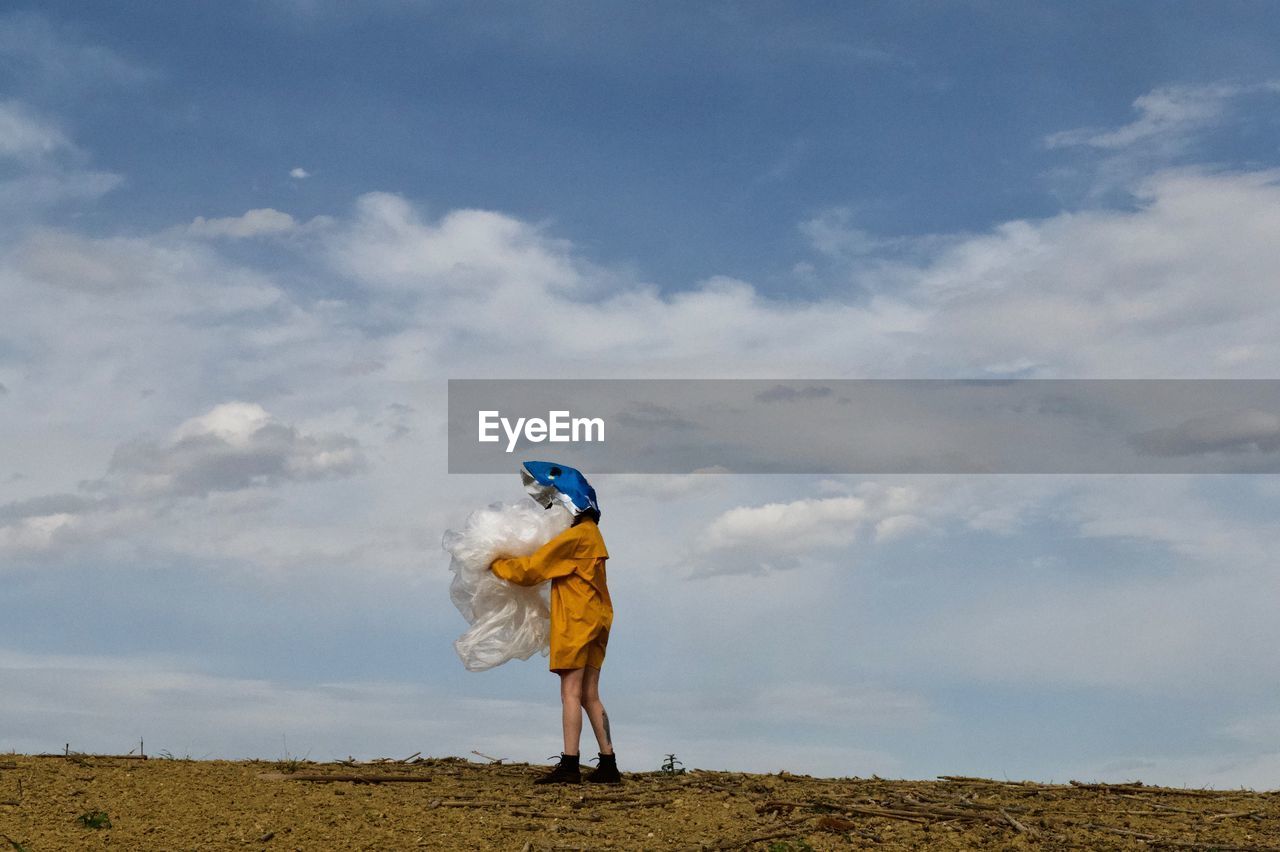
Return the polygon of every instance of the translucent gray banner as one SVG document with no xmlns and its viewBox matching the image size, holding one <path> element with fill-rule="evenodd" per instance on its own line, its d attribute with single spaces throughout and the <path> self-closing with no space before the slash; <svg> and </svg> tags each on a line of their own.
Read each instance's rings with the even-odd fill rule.
<svg viewBox="0 0 1280 852">
<path fill-rule="evenodd" d="M 744 473 L 1271 473 L 1280 471 L 1280 380 L 450 380 L 448 384 L 448 461 L 450 473 L 508 473 L 524 459 L 555 460 L 594 473 L 687 473 L 705 471 Z"/>
</svg>

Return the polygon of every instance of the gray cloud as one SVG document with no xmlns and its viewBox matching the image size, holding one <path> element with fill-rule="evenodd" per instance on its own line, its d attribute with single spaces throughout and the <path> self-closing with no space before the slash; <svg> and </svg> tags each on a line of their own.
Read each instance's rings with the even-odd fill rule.
<svg viewBox="0 0 1280 852">
<path fill-rule="evenodd" d="M 806 400 L 824 398 L 831 396 L 833 392 L 831 388 L 822 386 L 811 385 L 800 388 L 789 385 L 780 384 L 755 394 L 755 400 L 762 402 L 786 402 L 798 400 Z"/>
<path fill-rule="evenodd" d="M 51 494 L 26 499 L 0 505 L 0 527 L 28 518 L 67 514 L 80 514 L 100 506 L 102 501 L 74 494 Z"/>
<path fill-rule="evenodd" d="M 48 494 L 0 505 L 0 552 L 32 554 L 53 552 L 58 546 L 108 540 L 143 528 L 169 505 L 184 498 L 204 498 L 297 482 L 344 478 L 366 469 L 366 458 L 357 439 L 338 433 L 308 433 L 278 421 L 255 404 L 237 402 L 219 405 L 203 415 L 188 420 L 164 440 L 140 439 L 118 446 L 103 477 L 81 482 L 82 493 Z M 222 507 L 234 513 L 235 505 Z"/>
<path fill-rule="evenodd" d="M 347 476 L 364 469 L 366 462 L 357 440 L 341 434 L 304 434 L 294 427 L 278 422 L 258 405 L 228 402 L 182 425 L 171 438 L 163 441 L 137 440 L 118 447 L 111 460 L 108 474 L 99 487 L 116 488 L 151 495 L 202 496 L 214 491 L 233 491 L 248 488 Z"/>
<path fill-rule="evenodd" d="M 686 430 L 703 428 L 698 424 L 679 414 L 675 408 L 649 402 L 637 402 L 615 416 L 615 420 L 620 424 L 635 428 L 648 430 L 653 429 Z"/>
<path fill-rule="evenodd" d="M 1146 431 L 1132 436 L 1131 443 L 1139 452 L 1160 456 L 1185 456 L 1221 452 L 1230 453 L 1273 452 L 1280 449 L 1280 414 L 1254 409 L 1249 409 L 1189 419 L 1176 426 Z"/>
</svg>

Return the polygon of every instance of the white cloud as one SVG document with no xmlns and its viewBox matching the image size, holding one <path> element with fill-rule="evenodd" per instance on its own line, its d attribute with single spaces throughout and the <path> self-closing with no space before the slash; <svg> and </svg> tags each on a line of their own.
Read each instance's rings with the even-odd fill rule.
<svg viewBox="0 0 1280 852">
<path fill-rule="evenodd" d="M 295 229 L 299 225 L 291 215 L 270 208 L 250 210 L 238 217 L 214 218 L 197 217 L 188 227 L 188 232 L 195 236 L 245 238 L 263 235 L 286 233 Z"/>
<path fill-rule="evenodd" d="M 430 504 L 437 487 L 427 471 L 411 482 L 391 468 L 414 469 L 413 449 L 388 443 L 392 434 L 436 435 L 438 412 L 387 422 L 387 406 L 408 399 L 420 406 L 428 384 L 465 367 L 469 375 L 545 375 L 551 364 L 565 375 L 822 375 L 833 362 L 849 365 L 850 375 L 973 375 L 995 364 L 1036 364 L 1041 375 L 1264 375 L 1280 366 L 1280 351 L 1272 341 L 1280 316 L 1271 288 L 1271 270 L 1280 266 L 1280 190 L 1273 175 L 1170 172 L 1150 180 L 1143 205 L 1133 211 L 1072 214 L 1005 225 L 989 234 L 953 240 L 923 261 L 887 263 L 872 271 L 875 297 L 848 304 L 835 294 L 798 302 L 763 298 L 748 282 L 715 279 L 669 295 L 582 261 L 571 245 L 511 216 L 463 210 L 428 221 L 406 200 L 381 193 L 363 197 L 351 219 L 330 222 L 295 244 L 272 246 L 332 265 L 310 268 L 359 286 L 358 299 L 310 300 L 267 273 L 227 260 L 220 246 L 175 229 L 150 236 L 87 238 L 70 231 L 37 231 L 12 251 L 0 273 L 0 290 L 23 323 L 6 331 L 20 352 L 39 353 L 41 383 L 6 374 L 7 399 L 87 424 L 123 443 L 144 424 L 181 417 L 246 393 L 296 422 L 346 410 L 344 433 L 365 447 L 374 478 L 366 486 L 392 523 L 411 529 L 421 523 L 404 507 Z M 757 570 L 763 555 L 779 567 L 808 561 L 815 549 L 833 551 L 857 539 L 904 540 L 938 525 L 938 514 L 918 508 L 859 508 L 863 495 L 847 495 L 841 502 L 766 509 L 757 500 L 719 522 L 701 553 L 711 562 L 751 548 L 750 530 L 773 525 L 779 534 L 739 570 Z M 241 529 L 235 553 L 288 562 L 287 551 L 320 539 L 331 556 L 369 546 L 361 530 L 339 523 L 289 542 L 271 540 L 271 525 L 289 524 L 275 514 L 263 517 L 255 541 Z M 993 501 L 952 508 L 974 528 L 1017 532 L 1025 507 Z M 202 220 L 205 228 L 243 234 L 302 225 L 284 211 L 261 211 L 224 220 Z M 811 512 L 838 511 L 839 518 L 788 540 L 782 528 Z M 33 464 L 55 471 L 66 463 L 49 457 L 54 445 L 31 438 Z M 67 490 L 32 478 L 21 484 L 27 497 Z M 393 560 L 408 565 L 409 549 Z"/>
<path fill-rule="evenodd" d="M 569 245 L 509 216 L 462 210 L 427 223 L 405 199 L 382 194 L 363 197 L 353 222 L 333 242 L 330 255 L 337 271 L 375 292 L 390 290 L 389 303 L 410 307 L 403 332 L 384 341 L 388 374 L 407 378 L 466 364 L 473 376 L 539 374 L 553 360 L 571 375 L 595 375 L 605 365 L 616 375 L 697 377 L 822 375 L 832 363 L 845 364 L 845 376 L 945 377 L 1016 373 L 1031 376 L 1120 377 L 1266 376 L 1280 365 L 1280 350 L 1267 330 L 1280 323 L 1280 308 L 1271 292 L 1271 270 L 1280 265 L 1280 188 L 1273 173 L 1212 174 L 1176 170 L 1152 176 L 1140 189 L 1140 205 L 1133 211 L 1092 211 L 1003 224 L 988 234 L 939 241 L 916 261 L 891 260 L 850 268 L 851 285 L 870 296 L 846 303 L 838 291 L 815 299 L 766 299 L 748 282 L 716 277 L 671 295 L 583 264 Z"/>
<path fill-rule="evenodd" d="M 1083 188 L 1084 197 L 1095 202 L 1105 198 L 1124 198 L 1156 169 L 1195 161 L 1195 156 L 1215 134 L 1222 135 L 1246 125 L 1271 109 L 1276 95 L 1280 93 L 1280 81 L 1273 80 L 1250 84 L 1220 83 L 1160 87 L 1137 98 L 1132 105 L 1138 116 L 1133 122 L 1114 128 L 1079 128 L 1051 134 L 1044 139 L 1046 147 L 1074 155 L 1074 165 L 1062 165 L 1048 173 L 1067 193 L 1076 194 Z"/>
<path fill-rule="evenodd" d="M 139 287 L 163 286 L 171 281 L 170 277 L 182 267 L 187 259 L 180 248 L 159 247 L 142 240 L 124 239 L 91 240 L 65 231 L 44 230 L 35 232 L 18 246 L 14 254 L 18 270 L 33 283 L 94 293 L 109 293 Z"/>
<path fill-rule="evenodd" d="M 6 553 L 22 552 L 49 566 L 95 541 L 102 558 L 154 560 L 164 553 L 265 571 L 337 571 L 363 559 L 402 573 L 417 549 L 402 529 L 387 530 L 384 523 L 370 524 L 365 534 L 310 505 L 308 497 L 338 507 L 353 500 L 353 486 L 329 496 L 333 476 L 375 458 L 385 435 L 381 390 L 350 366 L 379 362 L 377 350 L 349 320 L 346 304 L 332 300 L 297 300 L 266 273 L 229 261 L 216 246 L 176 228 L 145 236 L 89 238 L 70 231 L 36 230 L 0 258 L 0 293 L 11 310 L 0 326 L 16 370 L 5 370 L 6 401 L 26 412 L 4 437 L 29 476 L 5 484 L 11 502 L 73 492 L 89 482 L 98 501 L 52 530 L 51 521 L 13 520 L 4 534 Z M 189 434 L 142 440 L 137 437 L 164 422 L 176 423 L 238 397 L 253 399 L 270 411 L 271 421 L 248 447 L 237 447 L 204 420 L 188 423 Z M 257 482 L 311 481 L 306 496 L 246 513 L 219 496 Z M 184 495 L 206 494 L 210 505 L 186 504 Z M 102 477 L 113 448 L 121 448 L 114 470 Z M 392 399 L 413 398 L 402 388 L 391 388 Z M 365 392 L 378 400 L 363 405 Z"/>
<path fill-rule="evenodd" d="M 708 526 L 705 536 L 706 547 L 713 548 L 766 545 L 785 546 L 792 544 L 802 547 L 845 544 L 851 541 L 859 525 L 868 518 L 869 508 L 866 501 L 857 497 L 834 497 L 734 508 L 723 513 Z"/>
<path fill-rule="evenodd" d="M 43 208 L 65 203 L 90 201 L 118 187 L 124 181 L 120 175 L 84 168 L 86 157 L 54 122 L 40 115 L 21 101 L 0 101 L 0 160 L 10 160 L 19 170 L 17 174 L 0 182 L 0 215 L 14 218 L 25 224 Z M 0 20 L 0 38 L 5 30 Z"/>
<path fill-rule="evenodd" d="M 295 167 L 290 172 L 290 177 L 298 180 L 302 180 L 310 177 L 313 175 L 302 167 Z"/>
<path fill-rule="evenodd" d="M 1220 574 L 1266 570 L 1272 565 L 1274 552 L 1280 547 L 1280 533 L 1267 517 L 1261 521 L 1221 507 L 1218 502 L 1196 492 L 1197 477 L 1162 475 L 1157 480 L 1159 487 L 1152 487 L 1147 477 L 1117 477 L 1098 481 L 1094 488 L 1080 488 L 1064 511 L 1083 536 L 1150 542 L 1172 554 L 1185 557 Z M 1255 506 L 1267 506 L 1267 497 L 1253 482 L 1256 477 L 1245 477 L 1239 486 L 1240 498 Z"/>
<path fill-rule="evenodd" d="M 11 216 L 22 215 L 30 216 L 41 209 L 69 203 L 93 201 L 124 184 L 123 177 L 115 173 L 87 170 L 70 170 L 26 175 L 6 181 L 0 182 L 0 213 Z"/>
<path fill-rule="evenodd" d="M 923 522 L 908 512 L 919 503 L 919 495 L 910 487 L 867 482 L 858 487 L 856 495 L 823 497 L 736 507 L 723 512 L 706 525 L 693 544 L 694 575 L 749 573 L 793 568 L 828 551 L 845 548 L 867 533 L 882 539 L 924 527 Z"/>
<path fill-rule="evenodd" d="M 1195 172 L 1169 172 L 1152 177 L 1141 189 L 1142 208 L 1128 214 L 1102 211 L 1060 215 L 1043 221 L 1007 223 L 990 235 L 968 239 L 912 273 L 914 297 L 931 307 L 926 333 L 918 342 L 930 362 L 941 363 L 948 354 L 961 357 L 970 372 L 1012 362 L 1037 365 L 1038 375 L 1085 377 L 1168 377 L 1269 375 L 1280 360 L 1280 349 L 1266 341 L 1262 325 L 1280 320 L 1270 271 L 1278 261 L 1280 187 L 1275 173 L 1209 175 Z M 1238 350 L 1243 342 L 1255 345 L 1251 359 Z"/>
<path fill-rule="evenodd" d="M 73 146 L 63 132 L 44 119 L 37 116 L 23 104 L 10 100 L 0 102 L 0 156 L 29 162 L 45 159 L 61 152 L 72 150 Z"/>
<path fill-rule="evenodd" d="M 316 239 L 324 236 L 325 232 L 334 226 L 335 221 L 332 217 L 320 215 L 304 222 L 296 219 L 291 214 L 270 208 L 248 210 L 240 216 L 212 218 L 197 217 L 184 228 L 176 228 L 166 233 L 172 236 L 187 236 L 201 238 L 247 239 L 261 237 L 288 237 Z M 308 243 L 309 248 L 315 243 Z"/>
<path fill-rule="evenodd" d="M 1133 106 L 1139 117 L 1129 124 L 1110 130 L 1088 129 L 1073 129 L 1052 134 L 1044 140 L 1049 147 L 1064 147 L 1081 145 L 1108 150 L 1120 149 L 1159 138 L 1168 141 L 1178 140 L 1199 129 L 1213 124 L 1224 118 L 1234 100 L 1250 94 L 1280 95 L 1280 82 L 1270 81 L 1251 85 L 1220 84 L 1171 86 L 1158 88 L 1135 99 Z"/>
<path fill-rule="evenodd" d="M 606 363 L 620 375 L 786 375 L 797 369 L 821 371 L 836 351 L 870 369 L 890 351 L 889 338 L 916 322 L 914 309 L 887 301 L 857 308 L 833 303 L 798 304 L 762 298 L 749 283 L 713 277 L 692 290 L 661 297 L 654 288 L 592 266 L 574 254 L 571 246 L 513 218 L 485 211 L 454 211 L 434 223 L 424 222 L 407 200 L 384 194 L 363 196 L 353 224 L 332 246 L 331 258 L 338 271 L 373 291 L 394 291 L 397 305 L 407 301 L 417 310 L 400 317 L 417 319 L 400 337 L 387 342 L 394 353 L 386 359 L 389 374 L 408 378 L 465 364 L 470 374 L 545 374 L 544 365 L 553 359 L 573 374 L 595 374 Z"/>
<path fill-rule="evenodd" d="M 0 182 L 0 216 L 12 217 L 25 224 L 44 208 L 68 202 L 92 200 L 119 186 L 123 179 L 118 175 L 83 168 L 83 163 L 87 158 L 53 122 L 39 115 L 20 101 L 0 101 L 0 160 L 10 160 L 20 169 L 19 173 Z"/>
<path fill-rule="evenodd" d="M 483 298 L 510 287 L 562 295 L 576 291 L 581 282 L 581 274 L 567 242 L 550 237 L 535 227 L 510 216 L 486 210 L 456 210 L 445 215 L 438 223 L 425 222 L 407 200 L 389 193 L 369 193 L 358 199 L 354 221 L 334 245 L 331 257 L 336 267 L 366 285 L 410 290 L 421 297 L 466 296 Z"/>
<path fill-rule="evenodd" d="M 831 258 L 855 258 L 847 288 L 809 299 L 769 299 L 749 282 L 717 276 L 670 293 L 592 264 L 548 228 L 493 211 L 460 210 L 429 217 L 404 198 L 380 193 L 361 197 L 353 214 L 295 240 L 265 241 L 262 265 L 233 260 L 234 248 L 203 236 L 245 237 L 305 230 L 289 213 L 269 209 L 131 237 L 92 237 L 70 230 L 37 230 L 0 256 L 0 329 L 6 342 L 5 405 L 21 414 L 0 426 L 0 437 L 31 474 L 3 485 L 17 495 L 0 509 L 0 547 L 7 555 L 45 553 L 56 570 L 64 541 L 86 547 L 102 562 L 236 564 L 263 583 L 273 568 L 304 569 L 313 580 L 352 572 L 390 582 L 426 574 L 448 514 L 519 486 L 449 480 L 442 471 L 443 379 L 451 375 L 810 376 L 952 376 L 1017 371 L 1048 376 L 1273 376 L 1280 364 L 1274 270 L 1280 267 L 1280 189 L 1275 173 L 1171 171 L 1149 177 L 1133 209 L 1062 214 L 913 245 L 909 263 L 867 235 L 841 233 L 838 221 L 811 237 Z M 724 665 L 770 651 L 786 655 L 848 616 L 826 610 L 863 546 L 949 533 L 1019 535 L 1052 517 L 1090 543 L 1151 544 L 1140 570 L 1199 568 L 1189 580 L 1144 579 L 1090 587 L 1064 570 L 1066 588 L 986 582 L 995 599 L 925 610 L 916 630 L 865 656 L 907 670 L 1022 684 L 1069 684 L 1116 690 L 1186 688 L 1268 673 L 1269 658 L 1239 651 L 1274 646 L 1273 605 L 1261 583 L 1275 534 L 1161 479 L 1160 488 L 1098 480 L 929 478 L 861 485 L 832 479 L 819 496 L 771 496 L 771 482 L 710 477 L 620 483 L 636 514 L 610 515 L 618 587 L 654 594 L 661 623 L 627 628 L 654 642 L 688 624 L 707 660 Z M 342 690 L 201 677 L 179 667 L 150 668 L 132 682 L 141 703 L 115 705 L 69 689 L 80 681 L 56 661 L 33 661 L 21 688 L 0 697 L 13 747 L 37 748 L 35 715 L 94 703 L 109 708 L 88 740 L 145 713 L 169 720 L 175 739 L 193 727 L 215 733 L 195 750 L 263 752 L 264 732 L 295 713 L 317 749 L 391 742 L 357 720 L 376 712 L 408 729 L 434 694 L 370 690 L 392 708 L 349 701 Z M 829 712 L 928 716 L 927 702 L 893 686 L 819 689 L 802 671 L 786 682 L 815 703 L 814 726 Z M 44 163 L 77 156 L 52 123 L 27 123 L 11 156 L 45 180 Z M 712 576 L 671 593 L 676 578 L 660 564 L 693 557 L 711 574 L 805 564 L 807 573 Z M 895 765 L 892 756 L 844 744 L 828 750 L 846 766 Z M 690 748 L 748 755 L 756 743 L 726 735 L 686 741 Z M 762 691 L 749 707 L 758 719 L 781 713 L 785 693 Z M 784 747 L 753 759 L 793 768 L 804 750 Z M 501 733 L 494 749 L 555 750 L 547 749 Z M 307 482 L 280 501 L 258 485 Z M 1168 128 L 1195 119 L 1152 104 Z M 159 439 L 135 437 L 157 423 L 182 423 Z M 176 683 L 185 697 L 164 704 L 156 683 Z M 646 505 L 677 496 L 692 514 Z M 758 626 L 791 624 L 789 640 Z M 674 747 L 651 729 L 650 750 Z M 99 482 L 96 490 L 72 494 L 77 480 Z M 693 526 L 687 547 L 669 528 Z M 125 447 L 101 477 L 112 446 Z"/>
<path fill-rule="evenodd" d="M 133 307 L 142 323 L 187 317 L 203 323 L 213 316 L 264 310 L 279 305 L 283 294 L 265 275 L 228 263 L 206 245 L 169 236 L 88 238 L 70 231 L 45 229 L 34 231 L 13 248 L 8 258 L 7 278 L 0 283 L 13 297 L 31 302 L 32 310 L 27 316 L 33 331 L 56 335 L 59 324 L 82 307 L 101 311 L 103 302 L 82 303 L 74 296 L 57 297 L 49 292 L 49 287 L 93 297 L 112 296 L 114 304 Z M 104 330 L 123 343 L 128 337 L 122 326 Z M 59 310 L 51 310 L 51 302 L 56 303 Z M 170 341 L 156 340 L 160 346 Z"/>
<path fill-rule="evenodd" d="M 909 514 L 899 514 L 880 519 L 875 526 L 875 541 L 882 542 L 907 537 L 914 534 L 922 533 L 930 529 L 929 523 L 919 516 Z"/>
</svg>

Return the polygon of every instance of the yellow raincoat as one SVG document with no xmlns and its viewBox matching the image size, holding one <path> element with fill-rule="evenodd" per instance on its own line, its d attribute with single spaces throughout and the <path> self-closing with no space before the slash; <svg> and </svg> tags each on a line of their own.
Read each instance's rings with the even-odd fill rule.
<svg viewBox="0 0 1280 852">
<path fill-rule="evenodd" d="M 549 668 L 553 671 L 591 666 L 597 668 L 602 666 L 614 612 L 607 587 L 605 564 L 608 554 L 597 524 L 588 517 L 560 533 L 529 556 L 496 559 L 490 568 L 498 577 L 523 586 L 533 586 L 548 580 L 552 581 L 550 600 L 550 655 Z"/>
</svg>

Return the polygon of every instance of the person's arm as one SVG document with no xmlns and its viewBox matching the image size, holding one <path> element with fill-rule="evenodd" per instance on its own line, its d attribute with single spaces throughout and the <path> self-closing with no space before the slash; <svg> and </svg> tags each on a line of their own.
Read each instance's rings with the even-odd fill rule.
<svg viewBox="0 0 1280 852">
<path fill-rule="evenodd" d="M 573 573 L 577 566 L 574 557 L 579 545 L 579 537 L 569 529 L 554 538 L 529 556 L 500 558 L 494 561 L 490 567 L 494 574 L 503 579 L 524 586 L 533 586 L 546 581 Z"/>
</svg>

